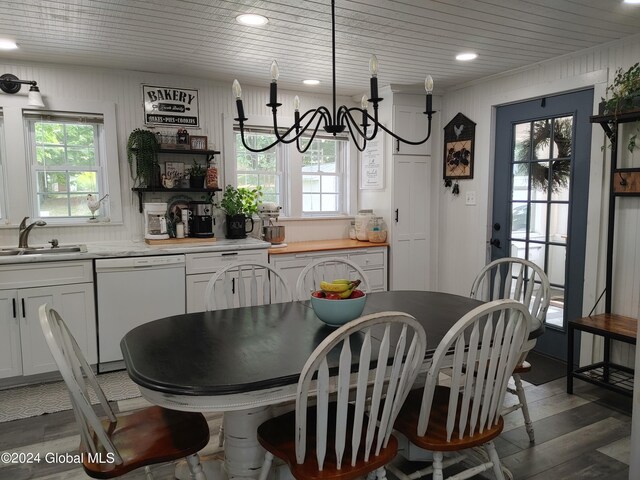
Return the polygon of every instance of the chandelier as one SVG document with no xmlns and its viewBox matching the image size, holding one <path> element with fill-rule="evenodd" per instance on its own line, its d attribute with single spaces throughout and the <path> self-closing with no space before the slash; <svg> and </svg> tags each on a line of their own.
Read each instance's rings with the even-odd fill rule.
<svg viewBox="0 0 640 480">
<path fill-rule="evenodd" d="M 379 130 L 383 130 L 399 141 L 412 145 L 424 144 L 429 138 L 431 133 L 432 106 L 433 78 L 428 74 L 425 79 L 426 105 L 425 113 L 428 119 L 427 135 L 423 140 L 413 141 L 405 139 L 378 122 L 378 105 L 383 99 L 378 96 L 378 62 L 376 56 L 372 55 L 369 64 L 370 74 L 370 98 L 363 94 L 360 108 L 342 105 L 336 108 L 335 37 L 335 0 L 331 0 L 332 38 L 332 73 L 333 77 L 332 110 L 324 106 L 309 110 L 302 114 L 299 112 L 300 100 L 297 94 L 294 99 L 294 124 L 283 132 L 279 129 L 277 121 L 277 108 L 283 104 L 277 102 L 277 81 L 280 74 L 276 60 L 272 62 L 270 71 L 272 79 L 270 86 L 270 98 L 266 106 L 271 108 L 273 117 L 273 128 L 276 140 L 266 147 L 257 149 L 249 146 L 245 140 L 244 125 L 248 119 L 244 115 L 244 110 L 241 97 L 242 91 L 238 79 L 234 80 L 232 90 L 236 99 L 237 119 L 244 148 L 252 152 L 263 152 L 270 149 L 279 143 L 289 144 L 295 141 L 298 151 L 303 153 L 308 149 L 321 126 L 324 131 L 335 136 L 347 130 L 358 150 L 363 152 L 367 142 L 375 138 Z M 306 145 L 301 145 L 300 138 L 304 135 L 308 140 Z M 369 112 L 369 103 L 373 105 L 373 117 Z M 360 117 L 360 125 L 355 117 Z"/>
</svg>

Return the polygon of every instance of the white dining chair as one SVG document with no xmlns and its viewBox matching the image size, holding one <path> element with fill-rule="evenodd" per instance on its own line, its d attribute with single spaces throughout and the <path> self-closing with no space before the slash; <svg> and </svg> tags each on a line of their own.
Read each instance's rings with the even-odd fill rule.
<svg viewBox="0 0 640 480">
<path fill-rule="evenodd" d="M 341 279 L 362 280 L 358 288 L 366 293 L 370 292 L 370 284 L 366 274 L 359 265 L 348 259 L 337 257 L 325 257 L 314 261 L 307 265 L 299 274 L 296 284 L 296 295 L 298 300 L 308 300 L 312 291 L 320 290 L 320 283 L 323 281 L 332 281 L 336 279 Z"/>
<path fill-rule="evenodd" d="M 74 338 L 58 312 L 45 304 L 39 308 L 40 324 L 46 341 L 69 392 L 74 415 L 80 431 L 80 451 L 85 472 L 92 478 L 115 478 L 141 467 L 145 467 L 147 478 L 152 478 L 149 465 L 186 458 L 191 476 L 197 480 L 206 480 L 197 452 L 205 447 L 210 439 L 208 424 L 203 414 L 170 410 L 157 406 L 152 406 L 131 412 L 115 414 Z M 95 393 L 106 419 L 100 419 L 90 403 L 89 388 Z"/>
<path fill-rule="evenodd" d="M 361 317 L 344 325 L 325 338 L 309 357 L 302 370 L 297 387 L 295 410 L 268 420 L 258 428 L 258 441 L 267 450 L 259 480 L 266 480 L 275 456 L 287 463 L 295 479 L 316 479 L 349 480 L 374 472 L 379 480 L 385 479 L 384 466 L 397 454 L 397 439 L 391 434 L 394 420 L 411 388 L 425 355 L 426 335 L 420 324 L 409 314 L 397 312 L 381 312 Z M 397 344 L 392 346 L 392 338 Z"/>
<path fill-rule="evenodd" d="M 530 261 L 515 257 L 505 257 L 485 265 L 476 278 L 471 289 L 470 297 L 485 301 L 500 299 L 513 299 L 522 303 L 528 308 L 532 323 L 530 330 L 544 329 L 546 316 L 550 301 L 550 283 L 542 268 Z M 531 443 L 535 443 L 535 435 L 527 403 L 525 391 L 522 383 L 521 374 L 531 371 L 531 364 L 526 361 L 527 353 L 536 345 L 536 340 L 532 339 L 526 342 L 520 361 L 514 370 L 512 377 L 515 385 L 515 389 L 509 388 L 508 392 L 517 396 L 519 402 L 504 409 L 503 416 L 521 408 L 525 423 L 525 427 Z"/>
<path fill-rule="evenodd" d="M 229 264 L 214 274 L 209 281 L 205 290 L 205 310 L 216 310 L 220 309 L 288 302 L 293 301 L 293 295 L 288 281 L 278 268 L 266 263 L 254 261 L 242 261 Z"/>
<path fill-rule="evenodd" d="M 229 264 L 214 274 L 209 281 L 205 290 L 205 307 L 207 311 L 230 308 L 288 302 L 294 300 L 288 281 L 278 268 L 262 262 L 250 261 L 241 261 Z M 224 417 L 218 433 L 218 444 L 221 448 L 224 443 Z"/>
<path fill-rule="evenodd" d="M 504 480 L 503 468 L 492 440 L 502 432 L 504 426 L 501 410 L 509 378 L 520 357 L 525 342 L 529 334 L 530 314 L 523 304 L 514 300 L 497 300 L 480 306 L 463 316 L 447 333 L 439 344 L 433 356 L 424 387 L 410 392 L 395 422 L 395 429 L 417 447 L 433 452 L 432 466 L 410 475 L 402 472 L 395 466 L 390 466 L 389 470 L 402 480 L 411 480 L 433 472 L 433 480 L 443 480 L 445 468 L 466 458 L 462 455 L 453 453 L 483 446 L 486 456 L 481 463 L 455 475 L 456 479 L 469 478 L 491 468 L 497 480 Z M 438 385 L 438 375 L 443 366 L 452 364 L 450 386 Z M 454 456 L 444 460 L 445 452 Z"/>
</svg>

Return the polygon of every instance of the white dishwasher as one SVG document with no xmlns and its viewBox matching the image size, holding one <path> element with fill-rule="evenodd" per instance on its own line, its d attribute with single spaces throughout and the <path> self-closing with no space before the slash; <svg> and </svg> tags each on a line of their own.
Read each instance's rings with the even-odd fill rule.
<svg viewBox="0 0 640 480">
<path fill-rule="evenodd" d="M 185 255 L 167 255 L 163 256 L 132 257 L 95 260 L 98 334 L 98 359 L 100 372 L 123 368 L 120 342 L 124 335 L 133 328 L 140 325 L 159 318 L 186 313 L 185 288 Z"/>
</svg>

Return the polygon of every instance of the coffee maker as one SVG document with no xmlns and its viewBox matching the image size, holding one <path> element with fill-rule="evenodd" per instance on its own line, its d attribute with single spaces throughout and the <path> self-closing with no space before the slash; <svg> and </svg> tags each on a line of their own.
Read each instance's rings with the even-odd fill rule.
<svg viewBox="0 0 640 480">
<path fill-rule="evenodd" d="M 212 212 L 212 205 L 208 202 L 198 202 L 194 201 L 189 203 L 189 208 L 191 213 L 188 226 L 189 236 L 199 238 L 210 238 L 214 236 L 213 229 L 215 222 Z"/>
</svg>

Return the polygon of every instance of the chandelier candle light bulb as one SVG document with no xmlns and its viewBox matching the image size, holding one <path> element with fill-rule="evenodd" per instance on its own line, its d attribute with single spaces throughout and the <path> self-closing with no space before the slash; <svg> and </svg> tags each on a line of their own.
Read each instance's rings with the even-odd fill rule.
<svg viewBox="0 0 640 480">
<path fill-rule="evenodd" d="M 376 56 L 372 55 L 369 62 L 370 77 L 370 98 L 363 97 L 360 107 L 337 106 L 336 80 L 335 15 L 335 0 L 331 0 L 332 42 L 332 107 L 321 106 L 300 114 L 299 107 L 299 98 L 295 96 L 294 103 L 295 117 L 293 125 L 282 132 L 277 125 L 277 107 L 282 106 L 277 101 L 277 81 L 280 73 L 277 62 L 273 61 L 270 68 L 271 79 L 269 103 L 265 106 L 272 108 L 273 128 L 276 138 L 274 142 L 262 148 L 254 148 L 246 144 L 244 133 L 244 123 L 248 120 L 244 115 L 240 85 L 236 79 L 233 83 L 233 91 L 235 95 L 238 117 L 234 119 L 238 122 L 242 142 L 245 148 L 252 152 L 265 152 L 280 143 L 288 144 L 296 141 L 297 150 L 304 154 L 311 145 L 320 127 L 326 132 L 335 136 L 346 130 L 358 150 L 364 151 L 367 142 L 374 139 L 379 129 L 384 131 L 399 141 L 412 145 L 424 144 L 430 137 L 432 115 L 436 112 L 432 110 L 433 78 L 428 75 L 425 80 L 426 98 L 426 113 L 428 120 L 426 138 L 417 141 L 404 139 L 380 123 L 378 119 L 378 105 L 383 99 L 378 97 L 378 77 L 379 63 Z M 309 138 L 305 145 L 300 145 L 300 138 L 304 135 Z M 355 115 L 362 114 L 362 124 L 358 125 Z M 369 112 L 369 101 L 373 107 L 373 116 Z M 374 127 L 368 132 L 369 125 Z"/>
</svg>

